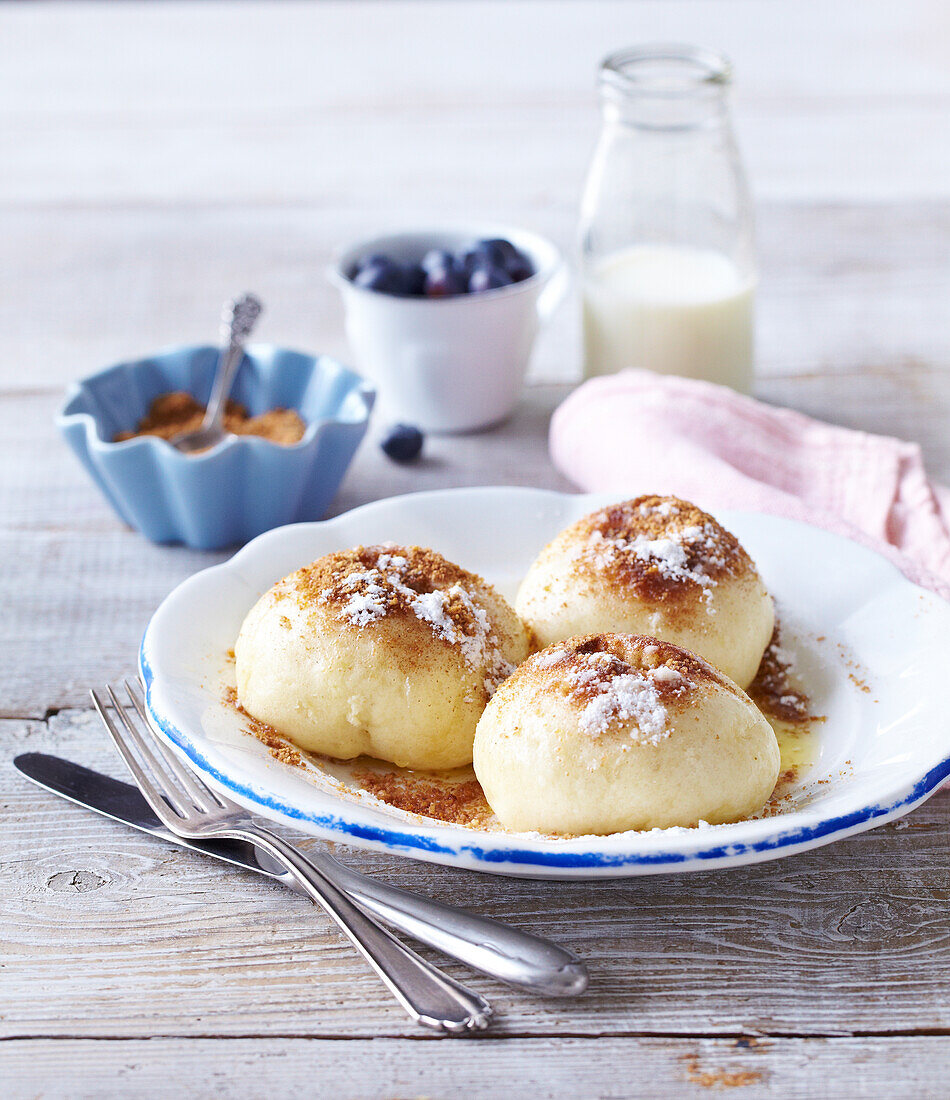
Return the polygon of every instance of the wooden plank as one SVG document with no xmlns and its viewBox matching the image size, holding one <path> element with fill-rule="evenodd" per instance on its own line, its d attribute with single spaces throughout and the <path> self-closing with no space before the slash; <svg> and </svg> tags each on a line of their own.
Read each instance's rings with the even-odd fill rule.
<svg viewBox="0 0 950 1100">
<path fill-rule="evenodd" d="M 50 438 L 53 395 L 42 393 L 4 400 L 11 426 L 0 442 L 0 606 L 0 650 L 5 657 L 0 679 L 0 715 L 43 716 L 48 708 L 86 704 L 90 686 L 129 672 L 134 666 L 141 635 L 151 614 L 167 593 L 185 577 L 228 556 L 153 545 L 119 523 L 65 446 Z M 555 387 L 531 388 L 516 417 L 493 431 L 475 436 L 429 439 L 424 460 L 411 466 L 397 466 L 384 456 L 374 440 L 366 440 L 332 508 L 333 513 L 391 494 L 457 485 L 522 484 L 559 489 L 570 487 L 552 468 L 546 453 L 547 418 L 563 391 Z"/>
<path fill-rule="evenodd" d="M 629 42 L 683 40 L 709 43 L 730 53 L 736 65 L 740 132 L 758 192 L 767 196 L 841 197 L 947 196 L 950 138 L 942 123 L 950 91 L 945 64 L 947 32 L 939 0 L 910 0 L 897 9 L 885 0 L 824 10 L 820 36 L 809 5 L 765 5 L 753 0 L 558 3 L 545 6 L 496 3 L 453 4 L 450 17 L 438 17 L 428 3 L 320 4 L 163 5 L 129 4 L 105 14 L 94 4 L 6 5 L 0 15 L 7 59 L 0 81 L 1 200 L 18 203 L 227 201 L 302 202 L 343 194 L 374 203 L 382 193 L 425 210 L 432 201 L 471 213 L 473 196 L 503 211 L 521 196 L 573 202 L 597 130 L 594 72 L 603 55 Z M 425 42 L 425 64 L 418 63 L 418 42 Z"/>
<path fill-rule="evenodd" d="M 8 169 L 0 178 L 0 203 L 15 207 L 42 207 L 82 204 L 108 209 L 128 204 L 204 206 L 212 195 L 220 204 L 336 204 L 343 196 L 380 215 L 434 213 L 471 219 L 474 212 L 489 207 L 496 217 L 528 203 L 539 206 L 576 205 L 599 126 L 597 102 L 591 93 L 600 50 L 587 56 L 581 103 L 518 104 L 460 105 L 450 114 L 432 113 L 431 102 L 441 97 L 438 89 L 420 90 L 418 105 L 367 106 L 349 112 L 329 103 L 310 118 L 222 116 L 172 119 L 98 118 L 38 124 L 30 115 L 0 128 L 0 147 Z M 916 103 L 890 103 L 871 111 L 865 98 L 830 111 L 826 105 L 783 102 L 738 107 L 737 126 L 745 161 L 759 196 L 771 199 L 846 201 L 929 200 L 946 199 L 950 141 L 941 125 L 950 97 L 939 96 Z M 485 161 L 492 163 L 491 178 L 485 181 Z"/>
<path fill-rule="evenodd" d="M 950 792 L 942 793 L 903 821 L 797 857 L 730 871 L 610 882 L 548 883 L 498 878 L 347 848 L 340 853 L 351 865 L 392 882 L 550 936 L 578 951 L 591 966 L 592 988 L 577 1002 L 541 1001 L 450 963 L 446 969 L 488 996 L 499 1014 L 492 1034 L 843 1035 L 950 1030 L 950 871 L 947 864 Z M 366 967 L 316 908 L 266 881 L 175 849 L 40 793 L 5 763 L 0 768 L 0 842 L 4 853 L 0 907 L 0 1036 L 144 1037 L 151 1036 L 414 1036 L 418 1034 Z M 0 722 L 0 741 L 8 758 L 22 751 L 51 751 L 121 776 L 123 771 L 96 719 L 87 712 L 65 712 L 44 723 Z"/>
<path fill-rule="evenodd" d="M 0 649 L 6 656 L 0 676 L 0 715 L 42 717 L 49 708 L 86 705 L 88 686 L 130 671 L 143 628 L 162 598 L 186 576 L 227 556 L 153 545 L 120 525 L 67 449 L 51 437 L 55 395 L 43 391 L 4 398 L 6 428 L 0 443 L 0 601 L 6 610 L 0 618 Z M 331 510 L 332 514 L 393 494 L 462 485 L 517 484 L 565 490 L 571 487 L 552 467 L 547 456 L 546 433 L 550 412 L 570 390 L 562 386 L 530 387 L 515 419 L 491 432 L 472 436 L 430 438 L 424 462 L 401 467 L 384 458 L 372 437 L 363 444 Z M 950 440 L 945 429 L 950 409 L 950 373 L 907 362 L 887 371 L 819 373 L 760 379 L 759 393 L 765 398 L 859 428 L 920 440 L 933 476 L 950 482 Z"/>
<path fill-rule="evenodd" d="M 458 2 L 435 18 L 428 0 L 364 0 L 356 17 L 348 0 L 283 2 L 277 10 L 266 2 L 151 5 L 140 1 L 121 5 L 73 1 L 9 6 L 2 13 L 9 58 L 0 77 L 0 119 L 166 114 L 187 121 L 196 110 L 310 113 L 330 103 L 340 109 L 408 102 L 435 112 L 452 112 L 471 102 L 510 105 L 513 97 L 542 102 L 555 96 L 567 102 L 591 91 L 589 61 L 625 44 L 652 40 L 706 42 L 731 54 L 750 99 L 831 102 L 869 97 L 874 107 L 895 97 L 917 100 L 928 94 L 950 95 L 950 78 L 940 52 L 947 32 L 938 0 L 905 0 L 899 13 L 885 0 L 865 0 L 860 15 L 833 6 L 825 13 L 822 36 L 815 36 L 814 11 L 793 2 L 762 4 L 757 0 L 649 0 L 572 0 L 543 4 L 544 15 L 501 0 Z M 405 66 L 405 55 L 424 34 L 427 65 Z M 95 17 L 100 28 L 81 56 L 72 47 Z M 356 29 L 362 30 L 358 67 L 340 44 L 350 45 Z M 242 80 L 221 83 L 221 72 L 241 71 Z M 175 56 L 174 80 L 159 61 Z"/>
<path fill-rule="evenodd" d="M 44 536 L 57 545 L 57 552 L 46 557 L 17 554 L 8 543 L 7 582 L 10 593 L 21 592 L 25 582 L 53 588 L 75 578 L 76 567 L 82 562 L 84 592 L 97 591 L 96 560 L 80 552 L 82 540 L 117 538 L 129 570 L 137 571 L 136 554 L 145 555 L 142 571 L 157 578 L 148 595 L 166 592 L 165 585 L 223 557 L 173 548 L 157 549 L 122 527 L 66 446 L 54 436 L 52 421 L 59 395 L 41 392 L 2 398 L 7 423 L 0 441 L 0 539 L 19 540 L 28 533 Z M 515 417 L 504 425 L 477 435 L 428 438 L 422 461 L 404 466 L 389 461 L 377 445 L 382 426 L 372 426 L 330 509 L 331 515 L 391 495 L 433 489 L 489 484 L 508 484 L 567 490 L 572 486 L 553 469 L 547 453 L 547 430 L 551 412 L 570 394 L 570 386 L 530 386 Z M 891 369 L 760 378 L 757 391 L 762 399 L 857 429 L 919 441 L 932 476 L 950 482 L 950 440 L 945 429 L 950 410 L 950 373 L 910 363 Z M 114 587 L 126 568 L 112 574 Z M 131 591 L 122 591 L 122 601 L 135 597 Z M 167 582 L 159 576 L 169 569 Z"/>
<path fill-rule="evenodd" d="M 569 392 L 568 386 L 544 385 L 529 387 L 516 413 L 509 421 L 483 433 L 454 436 L 429 436 L 420 461 L 400 465 L 388 459 L 377 444 L 385 425 L 372 425 L 332 507 L 331 515 L 385 496 L 439 488 L 493 484 L 532 485 L 541 488 L 569 489 L 568 483 L 555 472 L 547 455 L 547 429 L 551 412 Z M 60 395 L 42 391 L 0 398 L 9 421 L 0 440 L 0 532 L 13 536 L 29 532 L 75 537 L 113 534 L 120 526 L 67 446 L 56 437 L 52 423 Z M 186 564 L 193 570 L 216 560 L 211 554 L 191 553 Z M 169 559 L 186 552 L 165 548 L 163 552 Z M 142 548 L 147 544 L 138 537 L 126 546 Z"/>
<path fill-rule="evenodd" d="M 5 62 L 0 68 L 0 219 L 5 267 L 16 274 L 0 297 L 0 607 L 0 714 L 34 715 L 84 702 L 87 685 L 128 671 L 143 623 L 169 587 L 219 556 L 151 546 L 117 524 L 49 427 L 58 388 L 96 367 L 175 341 L 207 340 L 221 299 L 244 285 L 260 290 L 269 306 L 262 338 L 347 356 L 338 302 L 321 274 L 335 246 L 384 225 L 499 217 L 541 230 L 571 252 L 578 193 L 598 124 L 593 75 L 599 57 L 625 40 L 688 39 L 722 46 L 737 62 L 737 125 L 760 205 L 760 396 L 829 420 L 920 440 L 933 473 L 950 480 L 950 337 L 945 323 L 950 237 L 947 23 L 939 0 L 876 1 L 827 9 L 818 36 L 810 6 L 738 0 L 436 5 L 433 3 L 2 5 Z M 950 877 L 946 849 L 950 796 L 944 792 L 904 821 L 800 857 L 732 872 L 601 884 L 546 884 L 495 879 L 344 848 L 343 857 L 360 869 L 562 939 L 590 960 L 594 984 L 581 1003 L 538 1002 L 450 965 L 450 971 L 490 995 L 500 1015 L 488 1039 L 438 1045 L 409 1025 L 319 912 L 275 886 L 138 836 L 37 792 L 0 766 L 0 1075 L 5 1095 L 291 1095 L 317 1087 L 328 1095 L 684 1096 L 739 1087 L 750 1096 L 931 1096 L 945 1093 L 950 1065 Z M 486 436 L 430 441 L 425 464 L 399 469 L 364 445 L 332 510 L 407 490 L 493 482 L 564 487 L 545 457 L 546 418 L 567 387 L 532 389 L 514 422 Z M 64 711 L 47 721 L 0 721 L 3 754 L 32 749 L 60 752 L 120 775 L 121 769 L 88 711 Z M 576 302 L 542 334 L 532 370 L 534 380 L 576 379 L 579 347 Z"/>
<path fill-rule="evenodd" d="M 759 379 L 757 395 L 770 403 L 790 407 L 821 420 L 855 429 L 915 442 L 920 445 L 930 476 L 939 482 L 950 482 L 950 435 L 946 432 L 950 412 L 950 372 L 942 368 L 932 369 L 912 360 L 886 368 L 870 362 L 864 370 L 851 372 L 817 371 L 809 374 Z"/>
<path fill-rule="evenodd" d="M 268 305 L 260 326 L 260 339 L 338 356 L 349 363 L 339 296 L 323 274 L 336 247 L 393 222 L 427 224 L 459 213 L 401 203 L 398 214 L 340 196 L 325 206 L 85 209 L 0 211 L 6 260 L 17 273 L 0 302 L 0 391 L 60 386 L 111 363 L 140 357 L 168 344 L 213 341 L 220 302 L 237 290 L 253 287 Z M 946 301 L 950 298 L 950 202 L 848 205 L 761 203 L 759 214 L 760 244 L 758 359 L 760 376 L 927 368 L 944 371 L 950 362 L 950 327 L 945 324 Z M 530 374 L 535 381 L 574 381 L 580 374 L 579 307 L 575 290 L 540 335 Z M 545 232 L 571 256 L 577 215 L 574 198 L 551 206 L 527 198 L 506 206 L 508 220 Z M 463 217 L 498 216 L 486 203 L 473 206 Z M 82 293 L 76 290 L 77 256 L 82 262 Z"/>
<path fill-rule="evenodd" d="M 387 1040 L 243 1040 L 12 1041 L 0 1046 L 0 1065 L 9 1098 L 119 1096 L 126 1098 L 184 1095 L 195 1098 L 268 1100 L 305 1095 L 346 1096 L 350 1100 L 376 1100 L 381 1096 L 421 1096 L 434 1100 L 462 1097 L 473 1100 L 529 1095 L 540 1100 L 609 1100 L 633 1095 L 673 1100 L 732 1091 L 744 1100 L 772 1098 L 787 1100 L 929 1097 L 944 1095 L 950 1066 L 950 1042 L 944 1038 L 918 1037 L 908 1039 L 740 1040 L 605 1037 L 596 1039 L 477 1040 L 414 1042 Z"/>
</svg>

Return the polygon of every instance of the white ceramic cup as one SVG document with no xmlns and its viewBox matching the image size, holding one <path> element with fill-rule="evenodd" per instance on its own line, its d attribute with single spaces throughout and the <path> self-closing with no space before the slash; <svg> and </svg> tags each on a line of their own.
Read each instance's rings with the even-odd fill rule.
<svg viewBox="0 0 950 1100">
<path fill-rule="evenodd" d="M 330 273 L 344 300 L 346 330 L 359 370 L 376 382 L 384 415 L 431 432 L 462 432 L 484 428 L 505 418 L 513 411 L 521 392 L 534 340 L 540 325 L 561 300 L 567 284 L 566 266 L 556 246 L 536 234 L 501 226 L 472 225 L 454 229 L 396 233 L 365 240 L 342 253 Z M 419 261 L 429 249 L 460 250 L 480 239 L 505 238 L 529 258 L 535 273 L 521 282 L 491 290 L 438 299 L 399 297 L 357 287 L 348 276 L 360 258 L 378 252 L 400 262 Z"/>
</svg>

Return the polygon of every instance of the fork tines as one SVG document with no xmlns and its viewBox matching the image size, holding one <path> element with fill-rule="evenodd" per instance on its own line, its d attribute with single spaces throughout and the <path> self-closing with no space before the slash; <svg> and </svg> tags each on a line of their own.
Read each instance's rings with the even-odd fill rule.
<svg viewBox="0 0 950 1100">
<path fill-rule="evenodd" d="M 110 700 L 107 704 L 96 689 L 90 692 L 94 705 L 121 756 L 128 766 L 143 794 L 157 815 L 171 828 L 175 825 L 168 819 L 170 810 L 181 821 L 193 818 L 196 814 L 232 808 L 232 804 L 209 789 L 152 731 L 148 723 L 144 702 L 138 687 L 126 679 L 123 683 L 131 705 L 122 703 L 115 687 L 108 683 L 104 690 Z M 110 703 L 112 712 L 119 723 L 110 715 Z"/>
</svg>

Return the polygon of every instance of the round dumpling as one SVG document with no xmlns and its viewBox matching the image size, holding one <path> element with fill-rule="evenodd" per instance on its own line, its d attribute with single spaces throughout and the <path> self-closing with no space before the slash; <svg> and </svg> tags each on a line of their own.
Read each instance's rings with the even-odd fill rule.
<svg viewBox="0 0 950 1100">
<path fill-rule="evenodd" d="M 737 821 L 761 809 L 772 793 L 779 773 L 780 755 L 774 731 L 743 690 L 705 661 L 675 645 L 643 636 L 607 633 L 567 639 L 530 657 L 497 691 L 479 721 L 474 744 L 474 768 L 491 808 L 506 827 L 519 831 L 580 835 Z"/>
<path fill-rule="evenodd" d="M 471 763 L 475 726 L 492 693 L 529 651 L 528 633 L 508 603 L 486 582 L 429 549 L 387 545 L 360 547 L 327 555 L 276 583 L 248 613 L 235 646 L 238 701 L 249 714 L 272 727 L 303 749 L 345 760 L 364 754 L 412 768 L 445 769 Z"/>
<path fill-rule="evenodd" d="M 516 610 L 543 646 L 574 635 L 611 631 L 639 633 L 671 641 L 705 658 L 744 688 L 752 682 L 775 625 L 773 603 L 751 559 L 733 535 L 696 506 L 673 497 L 645 496 L 596 511 L 561 532 L 541 553 L 528 572 L 517 595 Z"/>
</svg>

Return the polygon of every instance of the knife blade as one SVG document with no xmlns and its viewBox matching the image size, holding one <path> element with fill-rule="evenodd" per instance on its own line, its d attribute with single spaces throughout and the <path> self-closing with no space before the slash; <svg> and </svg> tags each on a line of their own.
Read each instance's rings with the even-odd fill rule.
<svg viewBox="0 0 950 1100">
<path fill-rule="evenodd" d="M 326 851 L 309 852 L 306 857 L 331 869 L 334 882 L 361 908 L 386 923 L 501 981 L 548 996 L 573 997 L 583 993 L 588 984 L 588 972 L 576 954 L 550 941 L 502 923 L 390 885 L 350 869 Z M 176 845 L 271 878 L 302 894 L 294 877 L 268 855 L 248 842 L 225 840 L 194 841 L 177 836 L 162 825 L 136 787 L 51 754 L 24 753 L 12 761 L 19 772 L 35 784 L 86 809 Z"/>
<path fill-rule="evenodd" d="M 280 865 L 248 842 L 227 840 L 195 841 L 179 837 L 164 827 L 135 786 L 112 778 L 76 763 L 50 754 L 32 752 L 19 755 L 12 762 L 19 772 L 40 787 L 86 809 L 176 845 L 282 881 L 284 872 Z"/>
</svg>

